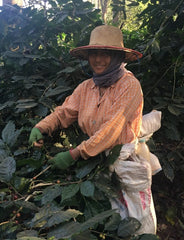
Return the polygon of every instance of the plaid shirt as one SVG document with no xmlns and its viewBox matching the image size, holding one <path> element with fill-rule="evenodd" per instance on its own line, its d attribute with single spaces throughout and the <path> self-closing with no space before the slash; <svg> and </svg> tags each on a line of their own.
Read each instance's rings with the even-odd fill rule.
<svg viewBox="0 0 184 240">
<path fill-rule="evenodd" d="M 91 156 L 94 156 L 105 150 L 109 149 L 118 144 L 123 144 L 131 142 L 139 135 L 142 118 L 143 96 L 140 84 L 131 72 L 126 70 L 122 78 L 114 84 L 109 87 L 104 89 L 104 94 L 100 98 L 99 87 L 95 86 L 93 79 L 89 79 L 83 82 L 74 90 L 73 94 L 66 98 L 64 102 L 61 106 L 56 107 L 55 111 L 38 123 L 35 127 L 39 128 L 42 133 L 46 133 L 50 135 L 55 130 L 59 128 L 66 128 L 75 121 L 78 121 L 78 123 L 83 132 L 88 134 L 89 139 L 77 146 L 81 155 L 85 160 Z"/>
</svg>

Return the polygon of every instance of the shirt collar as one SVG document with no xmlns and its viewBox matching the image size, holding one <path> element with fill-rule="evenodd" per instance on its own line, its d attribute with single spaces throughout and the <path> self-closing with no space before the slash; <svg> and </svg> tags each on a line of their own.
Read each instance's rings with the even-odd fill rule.
<svg viewBox="0 0 184 240">
<path fill-rule="evenodd" d="M 93 78 L 91 78 L 92 84 L 91 89 L 98 88 L 100 87 L 96 86 L 93 80 Z M 115 88 L 115 86 L 117 82 L 108 87 L 106 88 Z"/>
<path fill-rule="evenodd" d="M 98 86 L 96 86 L 92 78 L 91 77 L 92 83 L 91 89 L 98 88 Z M 108 87 L 106 88 L 115 88 L 115 86 L 117 82 Z"/>
</svg>

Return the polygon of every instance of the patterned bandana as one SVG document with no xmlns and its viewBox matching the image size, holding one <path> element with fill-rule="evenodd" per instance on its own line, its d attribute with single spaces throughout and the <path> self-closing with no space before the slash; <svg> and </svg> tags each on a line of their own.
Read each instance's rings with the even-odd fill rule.
<svg viewBox="0 0 184 240">
<path fill-rule="evenodd" d="M 95 74 L 97 73 L 93 72 L 93 80 L 96 86 L 103 87 L 108 87 L 115 83 L 116 82 L 123 76 L 124 72 L 124 68 L 121 66 L 123 61 L 122 53 L 120 54 L 119 54 L 112 52 L 111 55 L 111 62 L 107 70 L 105 71 L 101 74 Z"/>
</svg>

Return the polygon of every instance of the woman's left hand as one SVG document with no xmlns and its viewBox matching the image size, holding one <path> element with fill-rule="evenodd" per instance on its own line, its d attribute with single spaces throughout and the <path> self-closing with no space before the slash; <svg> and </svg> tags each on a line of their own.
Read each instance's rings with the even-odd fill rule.
<svg viewBox="0 0 184 240">
<path fill-rule="evenodd" d="M 51 159 L 50 158 L 49 163 L 53 165 L 53 168 L 56 168 L 64 170 L 73 165 L 78 158 L 79 158 L 80 154 L 79 150 L 77 148 L 69 151 L 63 152 L 61 152 L 57 154 Z"/>
</svg>

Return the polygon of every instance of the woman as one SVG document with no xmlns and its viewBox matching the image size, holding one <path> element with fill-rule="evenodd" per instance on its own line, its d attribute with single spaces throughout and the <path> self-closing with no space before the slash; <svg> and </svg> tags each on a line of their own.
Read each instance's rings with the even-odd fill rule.
<svg viewBox="0 0 184 240">
<path fill-rule="evenodd" d="M 83 142 L 74 149 L 66 152 L 58 153 L 52 160 L 53 165 L 61 169 L 65 169 L 74 164 L 79 157 L 87 159 L 113 147 L 118 144 L 125 144 L 133 141 L 138 137 L 140 130 L 142 116 L 143 100 L 142 91 L 139 82 L 132 73 L 126 70 L 123 63 L 129 61 L 133 61 L 142 57 L 142 54 L 134 50 L 125 48 L 123 44 L 123 36 L 121 30 L 112 26 L 103 25 L 95 28 L 91 33 L 90 41 L 89 45 L 76 48 L 71 51 L 71 55 L 81 59 L 87 59 L 93 72 L 93 77 L 83 82 L 74 90 L 73 94 L 66 98 L 63 104 L 57 107 L 54 112 L 38 123 L 31 131 L 29 142 L 39 147 L 43 145 L 43 133 L 50 135 L 57 129 L 66 128 L 76 120 L 83 132 L 88 134 L 89 139 Z"/>
</svg>

